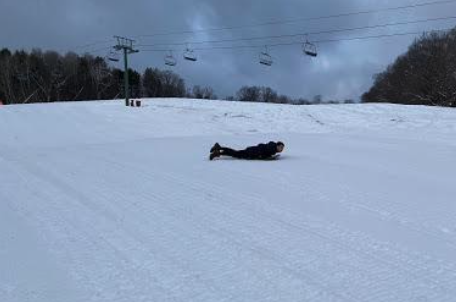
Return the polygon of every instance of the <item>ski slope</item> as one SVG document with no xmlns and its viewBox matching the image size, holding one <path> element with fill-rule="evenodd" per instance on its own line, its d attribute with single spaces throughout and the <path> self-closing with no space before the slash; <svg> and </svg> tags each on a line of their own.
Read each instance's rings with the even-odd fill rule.
<svg viewBox="0 0 456 302">
<path fill-rule="evenodd" d="M 454 183 L 456 168 L 456 110 L 450 109 L 388 105 L 343 105 L 299 106 L 252 104 L 229 102 L 157 99 L 146 101 L 143 108 L 125 108 L 122 102 L 93 102 L 8 106 L 0 107 L 0 302 L 57 302 L 95 301 L 99 302 L 194 301 L 256 301 L 435 302 L 456 301 L 456 187 Z M 226 159 L 208 162 L 208 149 L 216 142 L 238 148 L 271 140 L 283 140 L 287 147 L 280 160 L 251 162 Z"/>
</svg>

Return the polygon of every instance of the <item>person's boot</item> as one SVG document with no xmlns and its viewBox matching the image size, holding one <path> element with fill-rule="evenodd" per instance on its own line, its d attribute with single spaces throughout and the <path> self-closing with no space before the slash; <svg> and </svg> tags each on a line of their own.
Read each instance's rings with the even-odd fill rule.
<svg viewBox="0 0 456 302">
<path fill-rule="evenodd" d="M 215 158 L 221 157 L 220 156 L 221 154 L 219 149 L 214 149 L 213 153 L 212 151 L 210 155 L 210 159 L 211 161 Z"/>
<path fill-rule="evenodd" d="M 212 153 L 216 150 L 220 150 L 221 146 L 217 143 L 215 143 L 215 145 L 211 148 L 210 153 Z"/>
</svg>

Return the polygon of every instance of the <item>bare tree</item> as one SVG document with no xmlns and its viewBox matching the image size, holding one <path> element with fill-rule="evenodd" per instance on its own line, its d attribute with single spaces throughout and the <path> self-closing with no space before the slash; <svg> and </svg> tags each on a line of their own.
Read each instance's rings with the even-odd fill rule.
<svg viewBox="0 0 456 302">
<path fill-rule="evenodd" d="M 192 90 L 192 94 L 190 95 L 194 98 L 199 99 L 209 99 L 213 100 L 217 99 L 217 97 L 211 87 L 202 87 L 198 85 L 195 85 Z"/>
<path fill-rule="evenodd" d="M 391 65 L 383 72 L 374 77 L 374 83 L 371 89 L 362 96 L 363 102 L 384 102 L 408 104 L 414 104 L 438 106 L 455 106 L 456 100 L 456 79 L 455 75 L 456 65 L 456 30 L 440 33 L 435 32 L 424 34 L 418 39 L 414 41 L 405 54 L 398 57 L 395 62 Z"/>
</svg>

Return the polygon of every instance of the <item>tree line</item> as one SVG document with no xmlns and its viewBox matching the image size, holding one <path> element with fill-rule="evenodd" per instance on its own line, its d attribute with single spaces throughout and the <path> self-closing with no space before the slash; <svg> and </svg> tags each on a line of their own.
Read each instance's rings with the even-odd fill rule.
<svg viewBox="0 0 456 302">
<path fill-rule="evenodd" d="M 94 100 L 104 100 L 122 98 L 124 93 L 124 71 L 120 69 L 110 66 L 105 58 L 88 54 L 81 55 L 71 52 L 62 55 L 54 51 L 44 51 L 37 49 L 27 52 L 23 50 L 11 51 L 7 48 L 0 50 L 0 101 L 4 104 L 18 104 L 44 102 Z M 211 87 L 196 85 L 192 87 L 188 87 L 183 79 L 177 74 L 169 70 L 163 70 L 156 68 L 147 68 L 142 73 L 129 69 L 129 82 L 130 94 L 131 98 L 150 97 L 169 97 L 207 99 L 219 99 Z M 253 86 L 244 86 L 238 90 L 234 96 L 226 97 L 225 100 L 303 105 L 327 103 L 353 103 L 353 100 L 337 101 L 325 100 L 319 95 L 310 100 L 303 98 L 293 98 L 279 93 L 269 87 Z"/>
<path fill-rule="evenodd" d="M 361 97 L 364 102 L 383 102 L 416 105 L 423 105 L 456 107 L 456 29 L 445 32 L 433 32 L 424 34 L 413 42 L 406 53 L 398 57 L 385 71 L 374 76 L 374 83 L 370 90 Z"/>
<path fill-rule="evenodd" d="M 269 103 L 282 104 L 305 105 L 330 104 L 351 104 L 356 102 L 351 99 L 341 100 L 324 100 L 321 95 L 315 95 L 312 99 L 300 98 L 293 98 L 286 95 L 280 94 L 276 91 L 270 87 L 258 86 L 245 86 L 238 90 L 235 97 L 228 97 L 228 100 L 232 100 L 244 102 L 256 102 Z"/>
<path fill-rule="evenodd" d="M 71 52 L 62 55 L 54 51 L 43 51 L 39 49 L 35 49 L 30 52 L 20 50 L 13 52 L 8 49 L 1 49 L 0 54 L 0 100 L 5 104 L 17 104 L 43 102 L 93 100 L 101 100 L 122 98 L 124 89 L 124 71 L 110 66 L 105 58 L 88 54 L 81 55 Z M 129 72 L 130 96 L 134 98 L 145 97 L 191 97 L 209 99 L 217 98 L 212 88 L 208 87 L 195 86 L 191 88 L 187 87 L 184 80 L 174 72 L 155 68 L 147 68 L 142 74 L 130 68 Z"/>
</svg>

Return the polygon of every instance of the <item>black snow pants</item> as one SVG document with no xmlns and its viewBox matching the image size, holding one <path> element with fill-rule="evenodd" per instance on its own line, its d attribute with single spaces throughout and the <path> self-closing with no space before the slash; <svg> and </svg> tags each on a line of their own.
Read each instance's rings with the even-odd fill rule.
<svg viewBox="0 0 456 302">
<path fill-rule="evenodd" d="M 260 157 L 258 155 L 251 152 L 250 153 L 248 149 L 244 150 L 235 150 L 230 148 L 222 147 L 220 150 L 220 154 L 226 156 L 228 156 L 239 159 L 259 159 Z"/>
</svg>

